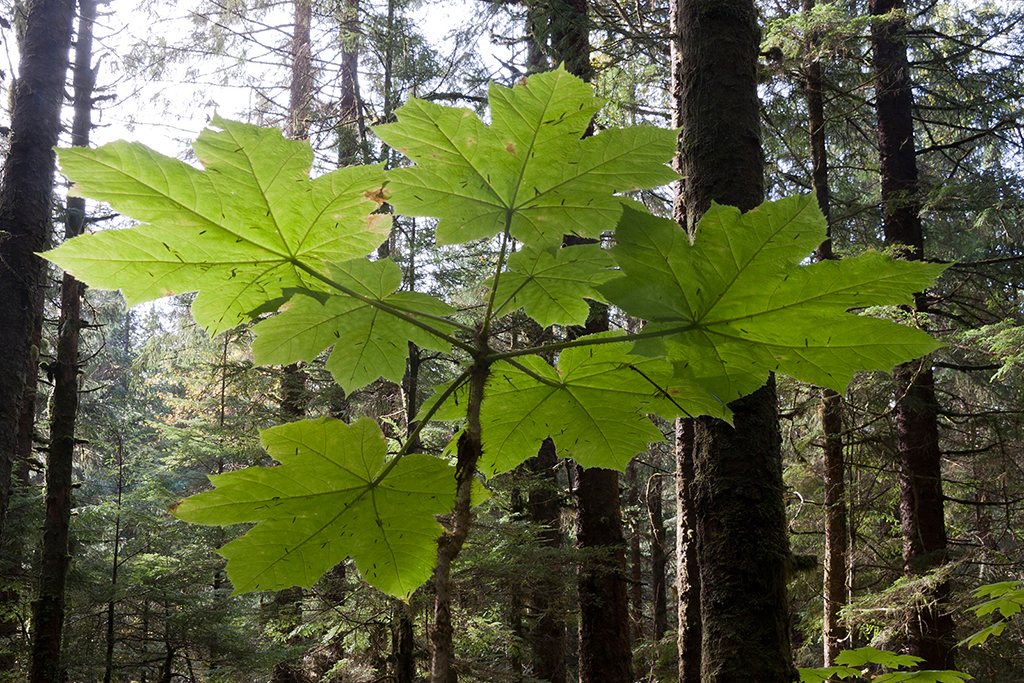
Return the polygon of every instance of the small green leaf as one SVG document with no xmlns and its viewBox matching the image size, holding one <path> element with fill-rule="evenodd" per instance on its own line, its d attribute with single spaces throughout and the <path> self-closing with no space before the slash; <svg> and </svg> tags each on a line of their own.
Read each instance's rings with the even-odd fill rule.
<svg viewBox="0 0 1024 683">
<path fill-rule="evenodd" d="M 584 325 L 591 310 L 586 298 L 604 302 L 604 297 L 594 288 L 615 276 L 610 268 L 615 264 L 610 255 L 597 244 L 587 244 L 551 250 L 540 250 L 527 246 L 508 258 L 508 271 L 501 275 L 495 299 L 500 307 L 497 312 L 510 311 L 520 307 L 543 327 L 554 325 Z"/>
<path fill-rule="evenodd" d="M 320 293 L 319 298 L 295 297 L 279 315 L 260 322 L 254 328 L 257 338 L 253 346 L 256 362 L 265 365 L 291 363 L 300 360 L 311 361 L 322 351 L 333 346 L 333 350 L 325 365 L 339 385 L 350 393 L 381 377 L 396 382 L 400 382 L 405 372 L 409 340 L 421 347 L 444 352 L 451 351 L 446 341 L 411 323 L 352 296 Z M 454 312 L 451 307 L 426 294 L 396 291 L 402 281 L 402 271 L 389 259 L 374 261 L 358 259 L 331 266 L 329 274 L 333 281 L 363 296 L 408 312 L 414 317 L 418 312 L 444 317 Z M 432 325 L 443 327 L 443 322 L 431 321 Z"/>
<path fill-rule="evenodd" d="M 536 453 L 542 441 L 550 435 L 562 457 L 571 457 L 584 467 L 597 467 L 622 470 L 636 454 L 647 449 L 649 443 L 663 440 L 663 435 L 647 418 L 647 413 L 656 413 L 670 419 L 685 410 L 690 413 L 725 416 L 725 407 L 695 386 L 673 384 L 670 365 L 663 360 L 640 357 L 629 353 L 629 343 L 571 348 L 562 351 L 555 369 L 536 356 L 520 360 L 524 370 L 501 361 L 493 366 L 481 412 L 484 453 L 479 469 L 489 476 L 510 470 Z"/>
<path fill-rule="evenodd" d="M 916 665 L 924 659 L 910 655 L 899 655 L 890 651 L 877 649 L 869 646 L 850 650 L 844 650 L 837 655 L 835 662 L 840 665 L 852 667 L 863 667 L 869 664 L 875 664 L 890 668 L 903 668 Z"/>
<path fill-rule="evenodd" d="M 970 675 L 959 671 L 947 670 L 938 671 L 934 670 L 923 670 L 925 671 L 897 672 L 884 674 L 874 679 L 874 683 L 963 683 L 974 678 Z"/>
<path fill-rule="evenodd" d="M 382 591 L 405 599 L 431 575 L 436 555 L 436 540 L 442 529 L 433 516 L 449 511 L 455 500 L 454 468 L 438 458 L 422 455 L 405 455 L 381 481 L 386 464 L 386 441 L 377 424 L 365 417 L 350 426 L 339 420 L 323 418 L 290 423 L 262 431 L 261 439 L 269 454 L 282 463 L 275 467 L 257 467 L 209 477 L 216 488 L 178 503 L 173 513 L 187 522 L 225 526 L 245 522 L 259 522 L 247 534 L 223 547 L 220 552 L 228 559 L 227 570 L 236 594 L 259 590 L 278 590 L 295 585 L 309 587 L 326 571 L 351 555 L 365 580 Z"/>
<path fill-rule="evenodd" d="M 970 649 L 980 644 L 984 644 L 991 636 L 1000 636 L 1008 623 L 1004 621 L 1000 621 L 973 634 L 958 645 L 966 644 Z"/>
<path fill-rule="evenodd" d="M 344 260 L 368 254 L 385 238 L 390 230 L 389 216 L 369 215 L 382 201 L 383 170 L 377 166 L 349 167 L 309 180 L 313 154 L 308 143 L 283 139 L 280 131 L 214 118 L 214 130 L 205 129 L 193 146 L 205 170 L 200 170 L 135 143 L 116 142 L 94 149 L 79 147 L 59 150 L 61 169 L 74 182 L 73 193 L 109 203 L 114 209 L 145 224 L 126 230 L 107 230 L 71 240 L 45 256 L 94 288 L 121 289 L 129 305 L 169 295 L 199 290 L 192 314 L 211 334 L 233 327 L 289 288 L 323 288 L 294 264 Z"/>
<path fill-rule="evenodd" d="M 800 676 L 800 683 L 827 683 L 830 679 L 837 678 L 844 679 L 858 677 L 860 676 L 860 671 L 849 667 L 837 666 L 832 667 L 810 668 L 798 668 Z"/>
<path fill-rule="evenodd" d="M 615 226 L 623 205 L 616 193 L 660 186 L 678 177 L 665 163 L 675 154 L 676 132 L 652 127 L 607 130 L 581 140 L 593 114 L 601 106 L 588 85 L 560 69 L 535 76 L 510 90 L 491 84 L 492 124 L 489 128 L 468 110 L 448 108 L 414 99 L 396 111 L 398 122 L 375 128 L 375 132 L 387 143 L 407 155 L 418 165 L 389 172 L 389 200 L 400 214 L 441 218 L 436 233 L 438 243 L 453 244 L 493 236 L 508 228 L 512 237 L 537 248 L 558 247 L 564 234 L 596 237 Z"/>
</svg>

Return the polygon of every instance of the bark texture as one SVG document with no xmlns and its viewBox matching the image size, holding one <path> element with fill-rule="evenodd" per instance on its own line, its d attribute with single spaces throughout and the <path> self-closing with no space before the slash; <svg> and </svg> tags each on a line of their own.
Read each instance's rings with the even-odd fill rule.
<svg viewBox="0 0 1024 683">
<path fill-rule="evenodd" d="M 0 346 L 4 351 L 0 366 L 0 538 L 3 534 L 10 494 L 13 461 L 18 445 L 25 389 L 30 367 L 34 368 L 39 349 L 32 350 L 33 335 L 41 323 L 38 295 L 44 274 L 43 260 L 33 254 L 45 249 L 48 242 L 55 160 L 53 149 L 58 139 L 75 6 L 74 0 L 35 0 L 26 4 L 26 24 L 20 60 L 20 74 L 13 88 L 11 130 L 11 142 L 0 185 L 0 289 L 4 294 L 0 310 Z"/>
<path fill-rule="evenodd" d="M 455 667 L 451 608 L 453 595 L 451 579 L 451 568 L 468 535 L 471 522 L 471 490 L 477 463 L 482 452 L 481 430 L 479 412 L 489 371 L 487 366 L 477 363 L 472 367 L 469 379 L 469 398 L 467 410 L 467 425 L 458 443 L 456 473 L 456 500 L 451 516 L 450 528 L 438 540 L 437 562 L 433 575 L 435 598 L 433 621 L 429 628 L 428 633 L 432 648 L 430 683 L 456 683 L 458 677 Z"/>
<path fill-rule="evenodd" d="M 629 565 L 630 573 L 629 596 L 631 616 L 631 642 L 639 642 L 643 637 L 643 566 L 644 562 L 641 550 L 641 524 L 642 520 L 639 514 L 641 498 L 636 470 L 637 464 L 635 459 L 628 464 L 625 474 L 629 507 L 633 510 L 634 518 L 633 522 L 630 526 L 629 541 Z"/>
<path fill-rule="evenodd" d="M 660 641 L 668 629 L 667 616 L 666 572 L 667 565 L 666 544 L 666 535 L 663 517 L 662 494 L 662 477 L 656 472 L 649 481 L 646 494 L 647 510 L 651 526 L 651 577 L 653 630 L 652 635 L 652 642 Z"/>
<path fill-rule="evenodd" d="M 63 273 L 61 292 L 61 311 L 58 326 L 57 354 L 53 376 L 54 383 L 50 427 L 50 442 L 46 462 L 46 516 L 44 521 L 38 596 L 33 606 L 33 634 L 31 676 L 33 683 L 52 680 L 55 672 L 61 672 L 60 657 L 64 622 L 66 577 L 70 561 L 69 539 L 74 452 L 76 444 L 75 434 L 78 410 L 79 343 L 81 326 L 81 297 L 85 286 L 67 273 Z M 92 64 L 93 26 L 96 14 L 96 0 L 80 0 L 80 16 L 76 41 L 76 56 L 74 72 L 74 115 L 72 131 L 72 145 L 84 147 L 89 145 L 95 74 Z M 82 234 L 85 223 L 85 200 L 78 197 L 68 197 L 64 239 Z M 112 620 L 112 604 L 107 617 Z"/>
<path fill-rule="evenodd" d="M 626 558 L 626 544 L 622 531 L 617 472 L 598 468 L 583 469 L 576 464 L 578 521 L 577 532 L 578 545 L 594 554 L 582 563 L 578 575 L 580 610 L 579 676 L 581 683 L 633 683 L 629 628 L 630 618 L 627 593 Z"/>
<path fill-rule="evenodd" d="M 786 582 L 790 556 L 785 513 L 779 428 L 774 383 L 772 378 L 762 389 L 731 404 L 736 428 L 714 419 L 697 419 L 695 426 L 693 498 L 697 551 L 700 566 L 702 634 L 701 679 L 704 683 L 727 683 L 753 680 L 762 683 L 787 683 L 797 677 L 791 660 Z M 749 211 L 763 200 L 763 156 L 760 144 L 757 68 L 760 34 L 753 0 L 675 0 L 676 26 L 679 30 L 674 88 L 680 126 L 678 167 L 683 177 L 677 213 L 691 234 L 712 200 Z"/>
<path fill-rule="evenodd" d="M 904 0 L 871 0 L 872 30 L 884 229 L 886 246 L 902 248 L 902 256 L 909 260 L 922 260 L 924 246 L 912 114 L 913 105 L 906 43 L 907 21 Z M 947 548 L 942 489 L 941 456 L 938 433 L 938 407 L 930 358 L 898 366 L 894 372 L 896 384 L 896 425 L 904 572 L 907 576 L 920 576 L 944 563 Z M 908 652 L 923 658 L 922 669 L 952 669 L 954 644 L 952 618 L 949 608 L 950 583 L 943 581 L 923 593 L 908 623 Z M 920 295 L 917 299 L 917 312 L 927 312 Z"/>
<path fill-rule="evenodd" d="M 677 642 L 679 657 L 678 676 L 680 683 L 700 683 L 702 630 L 700 602 L 700 576 L 696 542 L 697 536 L 697 517 L 693 502 L 694 464 L 694 420 L 690 418 L 677 418 L 675 426 L 676 489 L 677 504 L 676 551 L 678 609 Z"/>
<path fill-rule="evenodd" d="M 358 75 L 361 33 L 359 0 L 345 0 L 341 8 L 340 27 L 340 39 L 342 47 L 340 82 L 341 97 L 339 103 L 338 137 L 339 143 L 339 167 L 349 166 L 358 162 L 359 153 L 365 142 L 366 134 L 361 102 Z"/>
<path fill-rule="evenodd" d="M 845 466 L 842 436 L 843 424 L 841 395 L 830 388 L 822 388 L 819 409 L 823 440 L 823 470 L 825 533 L 825 544 L 823 594 L 823 630 L 824 666 L 833 666 L 837 655 L 848 637 L 846 626 L 840 615 L 847 602 L 847 566 L 848 542 L 846 518 Z M 828 221 L 831 207 L 824 107 L 824 87 L 821 63 L 812 57 L 804 64 L 805 94 L 808 106 L 808 117 L 812 167 L 812 185 L 818 206 Z M 816 250 L 817 261 L 834 259 L 830 226 L 826 239 Z M 813 52 L 819 42 L 819 36 L 813 33 L 807 37 L 808 52 Z M 810 13 L 815 5 L 815 0 L 803 0 L 802 6 L 804 13 Z"/>
<path fill-rule="evenodd" d="M 575 466 L 577 486 L 577 540 L 580 547 L 599 552 L 605 559 L 601 562 L 581 566 L 578 575 L 580 610 L 579 678 L 581 683 L 633 683 L 630 643 L 625 541 L 623 536 L 617 471 L 594 468 L 587 470 Z M 590 58 L 588 0 L 569 0 L 551 13 L 549 23 L 555 60 L 564 64 L 567 71 L 587 82 L 594 78 Z M 590 319 L 584 329 L 571 331 L 569 337 L 597 333 L 608 329 L 608 312 L 606 307 L 592 305 Z M 593 241 L 567 235 L 563 237 L 565 246 Z M 591 135 L 592 125 L 583 135 Z"/>
<path fill-rule="evenodd" d="M 566 588 L 556 576 L 549 575 L 536 582 L 531 591 L 528 607 L 533 621 L 528 636 L 533 665 L 533 674 L 536 678 L 553 683 L 566 683 L 567 671 L 565 651 L 566 624 L 558 608 L 558 595 Z M 560 492 L 555 471 L 559 463 L 554 442 L 550 439 L 545 439 L 536 457 L 527 461 L 526 466 L 539 480 L 528 496 L 527 508 L 531 521 L 541 527 L 540 540 L 545 547 L 555 549 L 562 547 L 561 512 Z"/>
</svg>

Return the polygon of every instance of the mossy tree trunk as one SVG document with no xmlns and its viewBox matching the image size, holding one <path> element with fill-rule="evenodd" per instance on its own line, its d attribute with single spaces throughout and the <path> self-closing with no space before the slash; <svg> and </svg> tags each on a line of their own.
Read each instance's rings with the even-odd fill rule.
<svg viewBox="0 0 1024 683">
<path fill-rule="evenodd" d="M 599 468 L 584 469 L 576 466 L 577 539 L 579 547 L 597 552 L 603 559 L 579 567 L 578 582 L 580 609 L 579 675 L 581 683 L 633 683 L 629 626 L 628 577 L 626 567 L 626 543 L 623 537 L 618 472 Z M 548 24 L 551 32 L 551 49 L 555 62 L 563 63 L 567 71 L 587 82 L 594 78 L 590 57 L 588 0 L 570 0 L 551 11 Z M 571 332 L 569 336 L 591 334 L 607 330 L 609 321 L 607 307 L 592 306 L 591 316 L 585 328 Z M 566 234 L 564 247 L 588 241 Z"/>
<path fill-rule="evenodd" d="M 822 388 L 819 409 L 822 433 L 825 534 L 823 597 L 823 630 L 824 666 L 833 666 L 837 655 L 848 636 L 847 629 L 840 612 L 847 603 L 847 571 L 848 537 L 846 518 L 845 466 L 842 433 L 843 429 L 842 396 L 830 388 Z M 821 63 L 812 56 L 804 65 L 805 94 L 808 107 L 808 121 L 812 168 L 812 185 L 818 205 L 826 219 L 830 218 L 831 207 L 824 107 L 824 84 Z M 816 250 L 817 261 L 834 259 L 829 227 L 828 237 Z M 812 53 L 819 43 L 819 36 L 812 34 L 807 37 L 807 50 Z M 815 0 L 803 0 L 802 9 L 808 15 L 815 7 Z"/>
<path fill-rule="evenodd" d="M 735 427 L 714 419 L 699 418 L 694 425 L 694 478 L 692 484 L 697 553 L 700 570 L 702 640 L 701 653 L 701 680 L 705 683 L 788 683 L 797 677 L 791 660 L 786 582 L 790 554 L 786 524 L 780 438 L 774 380 L 770 379 L 762 389 L 731 404 Z M 760 35 L 753 0 L 677 0 L 673 12 L 678 30 L 673 90 L 676 95 L 677 121 L 681 126 L 678 166 L 683 176 L 676 213 L 691 234 L 712 200 L 748 211 L 763 201 L 763 155 L 761 149 L 757 70 Z"/>
<path fill-rule="evenodd" d="M 908 25 L 904 0 L 871 0 L 872 34 L 885 244 L 899 248 L 901 257 L 911 260 L 922 260 L 924 248 L 912 113 L 913 106 L 906 37 Z M 896 430 L 904 572 L 909 578 L 922 575 L 944 563 L 947 548 L 938 425 L 938 406 L 930 357 L 898 366 L 894 372 L 896 384 Z M 922 669 L 948 669 L 953 667 L 953 624 L 949 606 L 950 588 L 948 581 L 941 581 L 921 595 L 908 623 L 909 653 L 923 658 Z M 917 296 L 917 313 L 928 313 L 923 297 Z"/>
<path fill-rule="evenodd" d="M 38 345 L 33 351 L 33 337 L 41 322 L 41 309 L 37 303 L 45 272 L 44 261 L 34 254 L 45 249 L 49 238 L 55 157 L 53 149 L 58 140 L 75 6 L 74 0 L 34 0 L 25 4 L 26 20 L 21 52 L 19 73 L 12 96 L 11 141 L 0 184 L 0 291 L 4 292 L 0 313 L 0 346 L 4 351 L 0 366 L 0 538 L 3 534 L 9 500 L 13 463 L 18 447 L 26 385 L 30 368 L 34 368 L 39 352 Z"/>
</svg>

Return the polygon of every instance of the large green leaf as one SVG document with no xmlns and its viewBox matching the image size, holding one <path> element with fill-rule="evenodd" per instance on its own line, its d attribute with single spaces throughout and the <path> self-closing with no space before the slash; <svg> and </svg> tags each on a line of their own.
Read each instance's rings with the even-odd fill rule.
<svg viewBox="0 0 1024 683">
<path fill-rule="evenodd" d="M 632 314 L 650 320 L 644 332 L 665 331 L 665 338 L 637 344 L 637 353 L 666 354 L 675 363 L 677 376 L 699 384 L 726 402 L 758 389 L 770 370 L 778 370 L 801 380 L 843 391 L 857 370 L 885 369 L 935 350 L 941 345 L 924 332 L 887 321 L 848 313 L 850 308 L 911 302 L 912 293 L 929 287 L 943 266 L 893 260 L 874 252 L 842 261 L 800 265 L 825 235 L 825 221 L 810 197 L 795 197 L 767 203 L 743 215 L 735 208 L 713 205 L 701 221 L 694 245 L 675 222 L 627 209 L 617 230 L 613 253 L 625 276 L 598 287 L 610 300 Z"/>
<path fill-rule="evenodd" d="M 520 307 L 543 327 L 554 325 L 584 325 L 591 308 L 585 299 L 605 300 L 595 287 L 616 276 L 610 268 L 615 264 L 610 255 L 597 244 L 586 244 L 542 251 L 528 246 L 508 258 L 508 271 L 501 274 L 495 300 L 500 308 L 495 312 L 510 311 Z"/>
<path fill-rule="evenodd" d="M 345 168 L 311 180 L 312 151 L 308 143 L 284 139 L 279 131 L 214 118 L 214 129 L 205 129 L 193 146 L 205 171 L 157 153 L 143 145 L 118 141 L 96 149 L 76 147 L 59 151 L 62 170 L 75 184 L 73 193 L 109 203 L 116 210 L 145 224 L 131 229 L 105 231 L 73 239 L 45 256 L 93 287 L 122 290 L 129 305 L 171 294 L 200 290 L 192 309 L 196 320 L 213 333 L 232 327 L 269 301 L 279 299 L 289 287 L 323 287 L 295 266 L 298 261 L 315 268 L 321 261 L 341 261 L 368 254 L 387 236 L 391 224 L 388 216 L 370 214 L 382 201 L 383 170 L 375 166 Z"/>
<path fill-rule="evenodd" d="M 672 131 L 648 127 L 603 131 L 593 136 L 581 139 L 601 101 L 593 97 L 590 86 L 560 69 L 535 76 L 509 90 L 493 83 L 489 91 L 493 124 L 488 127 L 470 110 L 449 108 L 414 99 L 397 111 L 398 122 L 375 128 L 376 134 L 419 165 L 389 173 L 389 200 L 399 213 L 441 218 L 436 235 L 439 243 L 450 244 L 494 236 L 509 227 L 511 236 L 539 249 L 559 245 L 564 234 L 594 237 L 614 227 L 623 207 L 616 193 L 660 186 L 678 178 L 665 164 L 675 152 L 676 134 Z"/>
<path fill-rule="evenodd" d="M 386 463 L 386 441 L 377 424 L 364 417 L 350 426 L 339 420 L 323 418 L 285 424 L 260 432 L 263 445 L 281 464 L 275 467 L 257 467 L 209 477 L 216 489 L 185 499 L 173 512 L 184 521 L 223 526 L 245 522 L 259 522 L 248 533 L 223 547 L 220 552 L 228 559 L 227 569 L 236 594 L 259 590 L 277 590 L 297 585 L 309 588 L 326 571 L 351 555 L 365 580 L 385 592 L 405 599 L 430 576 L 436 557 L 436 539 L 443 530 L 433 516 L 449 511 L 454 502 L 454 468 L 437 458 L 423 455 L 405 455 L 383 479 Z"/>
<path fill-rule="evenodd" d="M 261 364 L 287 364 L 300 360 L 311 361 L 324 349 L 333 346 L 333 350 L 325 365 L 340 386 L 351 392 L 381 377 L 399 383 L 405 373 L 410 341 L 422 347 L 445 352 L 451 351 L 448 343 L 411 323 L 369 303 L 350 296 L 319 295 L 294 297 L 280 314 L 257 324 L 254 329 L 258 336 L 253 346 L 256 361 Z M 410 313 L 414 317 L 419 313 L 445 317 L 454 311 L 451 307 L 426 294 L 396 291 L 402 282 L 402 271 L 390 260 L 369 261 L 365 259 L 357 259 L 332 266 L 329 274 L 332 281 L 368 298 Z M 444 326 L 444 322 L 432 321 L 433 325 Z"/>
<path fill-rule="evenodd" d="M 481 412 L 481 420 L 484 455 L 479 466 L 489 476 L 510 470 L 536 453 L 542 441 L 549 436 L 553 439 L 561 456 L 574 458 L 581 466 L 623 470 L 636 454 L 646 450 L 649 443 L 663 440 L 663 436 L 647 417 L 648 412 L 671 418 L 683 413 L 727 416 L 726 407 L 697 386 L 672 380 L 672 367 L 665 360 L 645 358 L 629 353 L 630 344 L 626 342 L 566 349 L 560 354 L 556 368 L 536 357 L 522 358 L 521 364 L 525 370 L 501 361 L 492 367 Z"/>
</svg>

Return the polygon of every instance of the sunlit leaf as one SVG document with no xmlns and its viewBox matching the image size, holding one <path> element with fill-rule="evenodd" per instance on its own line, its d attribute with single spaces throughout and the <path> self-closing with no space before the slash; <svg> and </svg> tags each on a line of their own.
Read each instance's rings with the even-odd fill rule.
<svg viewBox="0 0 1024 683">
<path fill-rule="evenodd" d="M 75 147 L 59 151 L 61 169 L 75 184 L 72 192 L 108 203 L 116 210 L 145 224 L 127 230 L 107 230 L 73 239 L 45 256 L 94 288 L 121 289 L 129 305 L 177 293 L 201 291 L 193 305 L 193 317 L 214 334 L 249 318 L 249 314 L 292 287 L 323 288 L 297 266 L 298 262 L 317 269 L 322 261 L 341 261 L 368 254 L 387 236 L 391 217 L 370 214 L 382 201 L 383 170 L 376 166 L 349 167 L 309 180 L 313 154 L 308 143 L 284 139 L 279 131 L 216 118 L 193 145 L 204 171 L 154 151 L 141 144 L 119 141 L 94 149 Z"/>
<path fill-rule="evenodd" d="M 256 361 L 262 364 L 288 364 L 299 360 L 311 361 L 322 351 L 333 346 L 333 350 L 325 365 L 339 385 L 347 391 L 358 389 L 381 377 L 399 383 L 406 370 L 410 341 L 421 347 L 444 352 L 451 350 L 447 342 L 410 322 L 352 296 L 317 293 L 317 296 L 296 296 L 280 314 L 257 324 L 254 329 L 258 336 L 253 346 Z M 414 319 L 419 313 L 445 317 L 454 311 L 451 307 L 426 294 L 396 291 L 402 282 L 402 271 L 389 259 L 373 261 L 358 259 L 332 266 L 329 271 L 331 280 L 361 295 L 409 313 Z M 431 325 L 444 327 L 443 321 L 433 320 Z"/>
<path fill-rule="evenodd" d="M 542 251 L 528 246 L 508 258 L 508 272 L 502 273 L 495 297 L 497 304 L 506 312 L 520 307 L 543 327 L 554 325 L 584 325 L 591 309 L 585 299 L 604 300 L 603 296 L 594 288 L 616 275 L 610 268 L 615 264 L 609 254 L 596 243 Z"/>
<path fill-rule="evenodd" d="M 454 468 L 436 457 L 407 454 L 386 474 L 386 440 L 375 422 L 364 417 L 350 426 L 339 420 L 323 418 L 289 423 L 260 432 L 266 450 L 282 464 L 274 467 L 256 467 L 209 477 L 216 489 L 189 498 L 176 505 L 175 514 L 185 521 L 224 526 L 245 522 L 259 522 L 248 533 L 223 547 L 220 552 L 228 559 L 227 571 L 236 594 L 259 590 L 277 590 L 297 585 L 309 588 L 324 573 L 350 555 L 366 581 L 388 594 L 406 598 L 430 576 L 436 557 L 436 539 L 443 530 L 433 516 L 448 511 L 454 503 Z"/>
<path fill-rule="evenodd" d="M 375 128 L 379 137 L 419 165 L 389 173 L 389 200 L 400 214 L 441 218 L 436 234 L 439 244 L 451 244 L 490 237 L 508 228 L 513 238 L 540 249 L 558 246 L 565 234 L 595 237 L 614 227 L 623 207 L 616 193 L 664 185 L 678 177 L 666 164 L 675 152 L 676 136 L 673 131 L 649 127 L 609 130 L 581 139 L 601 101 L 594 98 L 590 86 L 561 69 L 537 75 L 511 89 L 491 84 L 492 126 L 485 125 L 470 110 L 454 109 L 414 99 L 396 111 L 398 122 Z"/>
<path fill-rule="evenodd" d="M 644 333 L 663 331 L 667 337 L 637 345 L 636 352 L 653 355 L 666 354 L 675 363 L 677 376 L 699 384 L 726 402 L 758 389 L 771 371 L 780 371 L 803 381 L 843 391 L 857 370 L 884 370 L 937 349 L 941 345 L 922 331 L 887 321 L 847 312 L 851 308 L 910 302 L 912 293 L 929 287 L 944 266 L 893 260 L 871 251 L 857 258 L 803 265 L 813 247 L 825 237 L 825 222 L 811 197 L 795 197 L 767 203 L 743 215 L 736 208 L 713 205 L 701 222 L 694 245 L 675 222 L 628 209 L 616 231 L 616 245 L 612 251 L 625 276 L 598 287 L 617 306 L 649 321 Z"/>
</svg>

